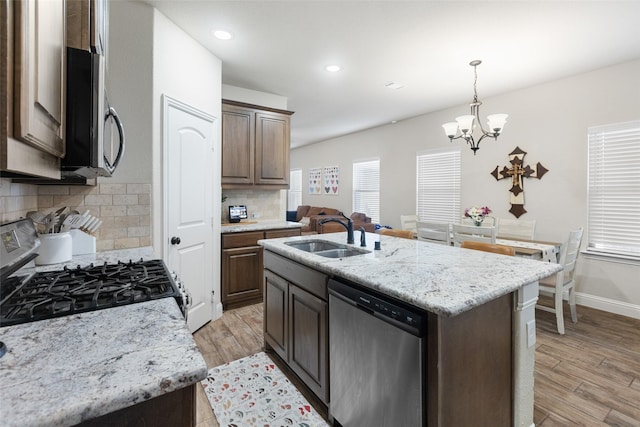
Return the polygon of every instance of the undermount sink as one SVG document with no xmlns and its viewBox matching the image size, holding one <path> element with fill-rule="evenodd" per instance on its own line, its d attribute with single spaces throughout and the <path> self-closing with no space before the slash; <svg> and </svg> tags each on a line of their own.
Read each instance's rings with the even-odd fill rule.
<svg viewBox="0 0 640 427">
<path fill-rule="evenodd" d="M 347 245 L 326 241 L 296 241 L 292 242 L 285 242 L 285 244 L 297 249 L 317 255 L 329 258 L 341 258 L 371 253 L 368 250 L 356 248 Z"/>
</svg>

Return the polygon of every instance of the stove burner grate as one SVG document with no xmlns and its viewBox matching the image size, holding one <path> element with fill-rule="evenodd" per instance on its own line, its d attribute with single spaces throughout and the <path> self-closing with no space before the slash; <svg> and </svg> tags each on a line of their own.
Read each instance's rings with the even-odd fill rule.
<svg viewBox="0 0 640 427">
<path fill-rule="evenodd" d="M 57 271 L 37 273 L 23 284 L 13 282 L 6 284 L 7 297 L 0 302 L 0 326 L 5 326 L 124 305 L 168 297 L 180 298 L 180 293 L 174 281 L 161 260 L 140 261 L 135 262 L 131 261 L 114 264 L 91 265 L 87 267 L 66 268 Z"/>
</svg>

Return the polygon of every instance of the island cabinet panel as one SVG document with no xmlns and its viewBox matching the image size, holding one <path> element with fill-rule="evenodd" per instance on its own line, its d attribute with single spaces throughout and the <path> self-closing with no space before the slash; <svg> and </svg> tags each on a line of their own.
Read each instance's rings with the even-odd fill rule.
<svg viewBox="0 0 640 427">
<path fill-rule="evenodd" d="M 290 131 L 290 117 L 293 112 L 264 107 L 228 100 L 222 100 L 222 166 L 221 181 L 223 189 L 262 188 L 269 189 L 287 189 L 289 185 Z"/>
<path fill-rule="evenodd" d="M 288 228 L 286 229 L 274 229 L 263 231 L 257 231 L 222 234 L 221 244 L 222 248 L 221 255 L 221 301 L 225 310 L 239 307 L 263 301 L 263 248 L 257 244 L 258 240 L 280 237 L 300 236 L 300 228 Z"/>
<path fill-rule="evenodd" d="M 107 427 L 120 426 L 125 427 L 132 426 L 181 427 L 190 427 L 196 425 L 196 384 L 162 395 L 141 403 L 77 424 L 78 427 Z"/>
<path fill-rule="evenodd" d="M 509 294 L 456 316 L 447 318 L 431 315 L 428 322 L 428 358 L 427 367 L 428 401 L 428 426 L 490 425 L 495 426 L 511 426 L 513 422 L 512 381 L 513 358 L 512 353 L 512 331 L 513 295 Z"/>
<path fill-rule="evenodd" d="M 329 397 L 328 335 L 328 305 L 327 290 L 328 276 L 266 250 L 264 279 L 265 293 L 264 322 L 265 326 L 265 347 L 273 350 L 300 380 L 324 405 L 328 405 Z M 278 338 L 285 336 L 283 349 L 282 343 Z"/>
<path fill-rule="evenodd" d="M 288 301 L 287 297 L 288 291 L 288 283 L 282 278 L 266 270 L 264 273 L 265 280 L 264 299 L 264 336 L 265 340 L 284 361 L 288 358 L 286 353 L 288 336 L 287 320 L 288 314 Z"/>
<path fill-rule="evenodd" d="M 328 389 L 328 303 L 290 283 L 289 288 L 289 364 L 292 369 L 319 398 L 325 402 L 329 400 Z"/>
</svg>

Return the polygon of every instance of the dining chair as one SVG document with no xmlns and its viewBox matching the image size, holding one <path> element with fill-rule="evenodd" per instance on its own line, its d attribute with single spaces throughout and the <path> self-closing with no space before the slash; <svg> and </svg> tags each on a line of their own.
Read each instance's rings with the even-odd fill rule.
<svg viewBox="0 0 640 427">
<path fill-rule="evenodd" d="M 575 299 L 575 285 L 574 274 L 583 233 L 583 228 L 570 231 L 568 239 L 561 245 L 559 264 L 563 265 L 563 270 L 549 277 L 539 280 L 539 293 L 554 296 L 554 307 L 549 307 L 538 304 L 536 308 L 556 314 L 557 328 L 560 335 L 565 334 L 563 308 L 564 295 L 567 291 L 567 300 L 570 308 L 571 318 L 573 323 L 577 323 L 577 315 Z"/>
<path fill-rule="evenodd" d="M 521 220 L 502 218 L 497 218 L 497 234 L 498 238 L 513 238 L 517 239 L 520 238 L 530 240 L 534 239 L 536 220 Z"/>
<path fill-rule="evenodd" d="M 414 232 L 411 230 L 405 230 L 391 229 L 383 228 L 379 230 L 379 234 L 408 239 L 413 239 L 414 237 Z"/>
<path fill-rule="evenodd" d="M 515 248 L 510 246 L 498 244 L 494 244 L 483 242 L 466 240 L 461 243 L 460 247 L 463 248 L 471 249 L 500 254 L 511 256 L 515 256 Z"/>
<path fill-rule="evenodd" d="M 496 227 L 492 226 L 482 226 L 455 224 L 451 224 L 452 230 L 451 237 L 452 235 L 452 242 L 454 246 L 460 246 L 463 241 L 477 241 L 494 244 L 496 243 Z"/>
<path fill-rule="evenodd" d="M 400 216 L 401 224 L 401 229 L 406 230 L 410 230 L 414 232 L 416 231 L 416 222 L 420 220 L 419 219 L 418 215 L 402 215 Z"/>
<path fill-rule="evenodd" d="M 426 241 L 439 244 L 447 245 L 451 245 L 450 224 L 448 223 L 428 222 L 416 221 L 416 232 L 418 240 Z"/>
</svg>

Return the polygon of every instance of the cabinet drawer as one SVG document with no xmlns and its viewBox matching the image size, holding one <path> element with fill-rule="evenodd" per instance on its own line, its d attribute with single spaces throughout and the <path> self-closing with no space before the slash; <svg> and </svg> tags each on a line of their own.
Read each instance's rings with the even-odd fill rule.
<svg viewBox="0 0 640 427">
<path fill-rule="evenodd" d="M 300 228 L 295 228 L 293 229 L 287 229 L 269 230 L 265 232 L 265 238 L 268 239 L 275 238 L 279 238 L 295 236 L 300 236 L 301 232 L 300 233 Z"/>
<path fill-rule="evenodd" d="M 265 251 L 264 256 L 264 268 L 273 272 L 284 278 L 288 281 L 295 284 L 299 287 L 324 300 L 327 301 L 327 286 L 328 276 L 297 263 L 291 261 L 286 258 L 269 251 Z"/>
<path fill-rule="evenodd" d="M 240 233 L 226 234 L 222 235 L 222 247 L 223 249 L 240 247 L 255 246 L 257 245 L 257 241 L 264 238 L 264 233 L 261 231 L 257 232 L 246 232 Z"/>
</svg>

